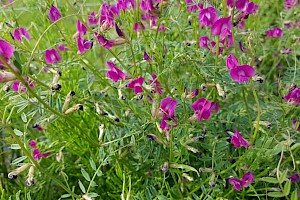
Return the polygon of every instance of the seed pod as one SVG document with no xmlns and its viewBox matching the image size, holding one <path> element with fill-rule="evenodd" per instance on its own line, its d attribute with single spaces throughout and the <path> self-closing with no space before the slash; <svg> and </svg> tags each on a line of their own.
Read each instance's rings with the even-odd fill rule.
<svg viewBox="0 0 300 200">
<path fill-rule="evenodd" d="M 159 139 L 161 138 L 159 138 L 154 134 L 147 134 L 147 138 L 151 139 L 153 141 L 157 142 L 161 144 L 164 143 Z"/>
<path fill-rule="evenodd" d="M 191 182 L 195 181 L 194 180 L 194 178 L 190 176 L 186 173 L 183 173 L 182 176 L 187 180 Z"/>
<path fill-rule="evenodd" d="M 16 76 L 11 72 L 0 72 L 0 83 L 2 83 L 14 80 L 16 79 Z"/>
<path fill-rule="evenodd" d="M 62 112 L 65 112 L 67 109 L 69 105 L 72 100 L 72 98 L 75 94 L 75 92 L 74 91 L 70 91 L 66 97 L 64 104 L 62 108 Z"/>
<path fill-rule="evenodd" d="M 79 110 L 83 111 L 83 105 L 79 104 L 76 105 L 70 108 L 64 112 L 65 115 L 69 114 L 75 111 Z"/>
<path fill-rule="evenodd" d="M 102 144 L 102 142 L 104 134 L 104 124 L 100 124 L 99 127 L 99 135 L 98 140 L 99 144 Z"/>
<path fill-rule="evenodd" d="M 27 163 L 18 168 L 8 174 L 8 178 L 11 179 L 15 179 L 19 176 L 17 175 L 21 173 L 24 171 L 30 166 L 32 165 L 28 163 Z"/>
<path fill-rule="evenodd" d="M 28 186 L 32 186 L 34 183 L 34 178 L 33 180 L 34 174 L 34 167 L 32 164 L 29 169 L 29 170 L 26 181 L 26 185 Z"/>
<path fill-rule="evenodd" d="M 221 96 L 224 100 L 226 97 L 226 96 L 225 92 L 220 85 L 221 84 L 216 84 L 216 88 L 218 92 L 219 96 Z"/>
</svg>

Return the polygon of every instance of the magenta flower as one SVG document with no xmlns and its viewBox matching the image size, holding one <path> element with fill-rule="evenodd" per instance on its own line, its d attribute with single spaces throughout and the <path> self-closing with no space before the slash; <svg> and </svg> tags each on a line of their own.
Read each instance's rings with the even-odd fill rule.
<svg viewBox="0 0 300 200">
<path fill-rule="evenodd" d="M 49 19 L 53 22 L 54 22 L 61 18 L 62 17 L 59 11 L 56 7 L 52 5 L 49 11 Z"/>
<path fill-rule="evenodd" d="M 252 66 L 246 65 L 239 65 L 239 64 L 236 58 L 233 54 L 231 54 L 227 57 L 226 61 L 226 65 L 230 71 L 230 75 L 233 81 L 235 81 L 239 83 L 240 84 L 243 82 L 248 82 L 249 78 L 253 77 L 254 76 L 256 72 L 254 68 Z"/>
<path fill-rule="evenodd" d="M 194 110 L 194 115 L 189 119 L 192 120 L 198 119 L 199 122 L 202 122 L 202 119 L 208 120 L 210 117 L 213 110 L 217 113 L 218 111 L 218 105 L 216 102 L 212 102 L 203 98 L 199 98 L 199 99 L 195 101 L 192 105 L 192 109 Z"/>
<path fill-rule="evenodd" d="M 17 92 L 26 92 L 27 90 L 27 88 L 19 81 L 15 81 L 11 86 L 12 89 Z M 27 76 L 26 79 L 27 84 L 28 82 L 29 87 L 33 89 L 36 83 L 37 82 L 30 80 Z"/>
<path fill-rule="evenodd" d="M 285 8 L 286 10 L 290 10 L 291 8 L 299 6 L 298 5 L 298 0 L 285 0 Z"/>
<path fill-rule="evenodd" d="M 273 28 L 275 29 L 271 29 L 267 31 L 266 32 L 266 36 L 269 37 L 279 38 L 283 36 L 283 32 L 282 29 L 281 29 L 277 27 Z"/>
<path fill-rule="evenodd" d="M 148 52 L 144 51 L 144 57 L 143 55 L 144 60 L 146 60 L 148 62 L 152 62 L 153 61 L 147 53 Z"/>
<path fill-rule="evenodd" d="M 161 129 L 168 131 L 172 128 L 172 126 L 168 123 L 167 122 L 171 120 L 175 122 L 175 124 L 173 127 L 177 125 L 177 120 L 175 116 L 174 115 L 175 109 L 177 105 L 177 101 L 172 99 L 173 98 L 167 97 L 163 99 L 162 100 L 160 105 L 159 116 L 163 116 L 160 126 Z"/>
<path fill-rule="evenodd" d="M 232 34 L 232 33 L 229 29 L 225 29 L 221 34 L 221 38 L 220 42 L 223 44 L 227 43 L 226 44 L 226 46 L 227 48 L 234 45 L 234 40 Z"/>
<path fill-rule="evenodd" d="M 134 93 L 137 94 L 143 92 L 142 85 L 144 82 L 144 78 L 141 76 L 136 79 L 131 81 L 127 84 L 128 88 L 134 89 Z"/>
<path fill-rule="evenodd" d="M 298 104 L 299 106 L 300 102 L 300 88 L 295 88 L 294 90 L 293 88 L 293 92 L 292 90 L 288 95 L 284 96 L 284 98 L 288 103 L 293 104 Z"/>
<path fill-rule="evenodd" d="M 226 66 L 227 66 L 229 70 L 238 66 L 239 66 L 239 63 L 236 57 L 232 54 L 231 54 L 227 57 L 226 62 Z"/>
<path fill-rule="evenodd" d="M 49 49 L 51 50 L 46 50 L 45 55 L 45 59 L 47 64 L 52 64 L 57 63 L 61 61 L 61 58 L 57 51 L 54 49 Z"/>
<path fill-rule="evenodd" d="M 292 129 L 295 129 L 296 127 L 297 120 L 292 120 Z M 297 129 L 299 132 L 300 130 L 300 124 Z"/>
<path fill-rule="evenodd" d="M 158 82 L 156 74 L 152 74 L 152 79 L 150 80 L 150 84 L 154 85 L 154 87 L 159 94 L 162 95 L 163 93 L 163 92 L 160 87 L 160 83 Z"/>
<path fill-rule="evenodd" d="M 83 39 L 81 35 L 78 35 L 77 42 L 78 49 L 80 54 L 84 54 L 85 50 L 91 49 L 93 45 L 93 42 L 89 41 L 85 39 Z"/>
<path fill-rule="evenodd" d="M 122 10 L 124 11 L 128 10 L 132 8 L 133 10 L 136 6 L 136 4 L 135 0 L 118 0 L 117 5 L 116 3 L 116 8 L 117 6 L 118 10 Z"/>
<path fill-rule="evenodd" d="M 218 15 L 217 10 L 213 7 L 209 7 L 207 8 L 201 9 L 199 15 L 199 21 L 202 26 L 202 27 L 207 26 L 213 25 L 217 20 L 218 19 Z"/>
<path fill-rule="evenodd" d="M 145 30 L 145 27 L 142 22 L 136 22 L 134 25 L 134 31 L 138 33 L 138 34 L 142 31 L 140 30 Z"/>
<path fill-rule="evenodd" d="M 29 40 L 30 40 L 30 36 L 25 28 L 21 27 L 16 29 L 15 28 L 13 35 L 14 39 L 20 41 L 21 41 L 23 36 Z"/>
<path fill-rule="evenodd" d="M 203 36 L 199 38 L 199 46 L 203 48 L 205 48 L 209 50 L 210 50 L 209 46 L 208 45 L 210 41 L 210 40 L 207 36 Z"/>
<path fill-rule="evenodd" d="M 107 49 L 111 49 L 113 45 L 113 42 L 111 40 L 107 40 L 104 36 L 100 35 L 99 36 L 96 32 L 95 35 L 99 44 Z"/>
<path fill-rule="evenodd" d="M 116 23 L 115 25 L 116 33 L 117 33 L 119 37 L 125 37 L 125 35 Z"/>
<path fill-rule="evenodd" d="M 152 0 L 141 0 L 140 7 L 141 10 L 144 11 L 150 12 L 150 11 L 154 10 L 153 3 L 152 5 Z"/>
<path fill-rule="evenodd" d="M 33 150 L 33 156 L 34 160 L 38 160 L 42 158 L 42 157 L 46 157 L 50 156 L 50 152 L 44 153 L 40 153 L 42 152 L 38 149 L 36 147 L 37 142 L 35 140 L 31 140 L 29 143 L 30 146 Z"/>
<path fill-rule="evenodd" d="M 57 49 L 60 51 L 68 51 L 68 48 L 63 44 L 59 45 L 58 44 Z"/>
<path fill-rule="evenodd" d="M 161 22 L 159 27 L 158 32 L 165 32 L 166 30 L 166 29 L 162 22 Z"/>
<path fill-rule="evenodd" d="M 14 53 L 14 47 L 9 43 L 4 40 L 0 39 L 0 56 L 1 56 L 8 62 L 13 55 Z M 2 62 L 0 59 L 0 69 L 1 67 Z"/>
<path fill-rule="evenodd" d="M 212 26 L 211 31 L 214 36 L 217 36 L 222 34 L 224 30 L 225 32 L 226 30 L 230 31 L 232 27 L 231 20 L 231 16 L 230 16 L 226 18 L 221 18 L 215 21 Z"/>
<path fill-rule="evenodd" d="M 199 11 L 197 10 L 203 9 L 203 4 L 199 3 L 193 2 L 193 0 L 186 0 L 186 9 L 190 12 Z"/>
<path fill-rule="evenodd" d="M 104 2 L 100 11 L 100 24 L 102 28 L 102 30 L 107 30 L 113 27 L 114 25 L 114 15 L 111 9 L 111 6 L 109 4 L 105 3 Z"/>
<path fill-rule="evenodd" d="M 249 2 L 249 0 L 237 0 L 236 2 L 236 6 L 237 10 L 242 11 L 246 10 L 247 6 Z"/>
<path fill-rule="evenodd" d="M 247 149 L 249 145 L 248 144 L 248 143 L 241 135 L 238 131 L 239 130 L 235 129 L 235 133 L 232 137 L 231 139 L 231 143 L 233 144 L 235 148 L 240 148 L 238 147 L 243 146 Z"/>
<path fill-rule="evenodd" d="M 92 26 L 96 26 L 97 25 L 99 20 L 96 16 L 95 12 L 93 10 L 90 15 L 88 17 L 88 24 Z"/>
<path fill-rule="evenodd" d="M 229 182 L 232 186 L 233 184 L 233 188 L 239 191 L 243 188 L 241 187 L 245 187 L 245 188 L 254 181 L 254 177 L 251 171 L 250 171 L 246 173 L 245 173 L 240 181 L 238 178 L 231 178 L 230 177 Z"/>
<path fill-rule="evenodd" d="M 300 175 L 298 173 L 294 173 L 290 178 L 289 176 L 290 181 L 293 182 L 299 182 L 300 180 Z"/>
<path fill-rule="evenodd" d="M 116 82 L 120 79 L 121 80 L 125 80 L 126 76 L 123 72 L 114 65 L 115 64 L 111 62 L 107 62 L 107 64 L 110 68 L 111 69 L 107 72 L 106 76 L 115 82 Z"/>
<path fill-rule="evenodd" d="M 249 2 L 247 5 L 246 12 L 248 15 L 253 14 L 255 14 L 256 13 L 258 9 L 258 5 L 253 2 Z"/>
<path fill-rule="evenodd" d="M 79 19 L 77 22 L 77 31 L 80 36 L 85 35 L 86 35 L 87 29 L 84 24 L 83 25 Z"/>
<path fill-rule="evenodd" d="M 162 100 L 160 104 L 159 116 L 165 115 L 169 117 L 172 117 L 174 115 L 175 109 L 177 105 L 177 101 L 172 99 L 171 97 L 167 97 L 163 99 Z"/>
</svg>

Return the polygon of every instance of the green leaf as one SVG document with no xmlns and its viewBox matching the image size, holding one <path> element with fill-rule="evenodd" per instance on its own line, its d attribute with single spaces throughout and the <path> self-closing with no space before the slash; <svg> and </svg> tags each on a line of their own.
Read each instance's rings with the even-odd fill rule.
<svg viewBox="0 0 300 200">
<path fill-rule="evenodd" d="M 270 197 L 283 197 L 286 195 L 284 193 L 280 192 L 269 192 L 267 195 Z"/>
<path fill-rule="evenodd" d="M 84 186 L 80 180 L 78 180 L 78 183 L 80 188 L 83 194 L 84 193 L 85 195 L 86 191 L 86 190 Z"/>
<path fill-rule="evenodd" d="M 12 161 L 12 164 L 15 165 L 21 162 L 27 158 L 27 156 L 24 156 L 20 157 Z"/>
<path fill-rule="evenodd" d="M 21 118 L 24 123 L 27 123 L 27 117 L 25 113 L 24 112 L 21 114 Z"/>
<path fill-rule="evenodd" d="M 67 198 L 71 196 L 71 194 L 64 194 L 59 198 Z"/>
<path fill-rule="evenodd" d="M 88 196 L 92 198 L 95 198 L 99 196 L 97 193 L 88 193 Z"/>
<path fill-rule="evenodd" d="M 84 178 L 88 181 L 90 181 L 91 180 L 89 175 L 86 171 L 85 169 L 81 168 L 81 172 Z"/>
<path fill-rule="evenodd" d="M 284 188 L 284 193 L 286 196 L 289 195 L 291 187 L 291 181 L 289 180 L 285 183 Z"/>
<path fill-rule="evenodd" d="M 283 183 L 285 181 L 287 174 L 288 171 L 286 169 L 281 175 L 279 179 L 279 183 Z"/>
<path fill-rule="evenodd" d="M 298 194 L 297 189 L 293 191 L 291 196 L 291 200 L 297 200 L 298 198 Z"/>
<path fill-rule="evenodd" d="M 270 183 L 274 183 L 274 184 L 278 183 L 278 180 L 276 178 L 272 177 L 263 177 L 258 180 Z"/>
<path fill-rule="evenodd" d="M 89 161 L 91 166 L 93 170 L 96 170 L 96 165 L 92 158 L 90 158 Z"/>
<path fill-rule="evenodd" d="M 18 145 L 20 144 L 12 144 L 11 147 L 11 149 L 20 149 L 22 148 Z"/>
<path fill-rule="evenodd" d="M 18 129 L 14 129 L 14 133 L 18 136 L 23 136 L 23 132 L 19 131 Z"/>
<path fill-rule="evenodd" d="M 188 171 L 192 171 L 196 172 L 199 177 L 199 174 L 197 170 L 193 167 L 187 165 L 181 164 L 171 163 L 170 166 L 170 168 L 175 168 L 182 169 Z"/>
</svg>

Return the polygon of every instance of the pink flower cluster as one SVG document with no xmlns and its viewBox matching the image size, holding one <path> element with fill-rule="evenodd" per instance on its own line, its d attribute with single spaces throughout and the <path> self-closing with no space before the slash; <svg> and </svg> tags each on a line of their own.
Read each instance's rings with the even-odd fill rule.
<svg viewBox="0 0 300 200">
<path fill-rule="evenodd" d="M 175 116 L 174 115 L 175 109 L 177 105 L 177 101 L 172 99 L 171 97 L 166 97 L 161 101 L 159 113 L 158 115 L 163 117 L 160 126 L 160 128 L 164 130 L 169 131 L 171 128 L 176 126 L 177 124 L 177 120 Z M 169 122 L 168 124 L 168 121 L 174 121 L 172 122 L 176 124 L 173 126 L 171 126 Z"/>
<path fill-rule="evenodd" d="M 249 145 L 248 144 L 248 143 L 241 135 L 238 131 L 239 130 L 235 129 L 235 133 L 234 134 L 231 138 L 231 142 L 234 146 L 236 148 L 240 148 L 238 147 L 243 146 L 247 149 Z"/>
<path fill-rule="evenodd" d="M 240 65 L 236 57 L 232 54 L 231 54 L 227 57 L 226 61 L 226 65 L 227 67 L 230 71 L 230 75 L 233 81 L 235 81 L 239 83 L 240 84 L 243 82 L 248 82 L 249 78 L 253 77 L 254 76 L 256 72 L 255 70 L 252 66 L 246 65 Z"/>
<path fill-rule="evenodd" d="M 35 140 L 31 140 L 29 143 L 30 146 L 33 150 L 33 156 L 34 160 L 38 160 L 42 158 L 42 157 L 46 157 L 50 156 L 50 152 L 45 153 L 41 153 L 40 149 L 36 148 L 36 146 L 37 142 Z"/>
<path fill-rule="evenodd" d="M 241 180 L 237 178 L 230 178 L 229 181 L 230 184 L 233 185 L 233 188 L 239 191 L 243 188 L 241 187 L 247 188 L 249 184 L 250 184 L 254 181 L 254 177 L 251 171 L 250 171 L 246 173 L 245 173 L 242 178 Z"/>
<path fill-rule="evenodd" d="M 294 89 L 289 93 L 287 94 L 289 95 L 284 96 L 284 98 L 288 103 L 293 104 L 298 104 L 299 106 L 300 102 L 300 88 L 296 88 Z"/>
</svg>

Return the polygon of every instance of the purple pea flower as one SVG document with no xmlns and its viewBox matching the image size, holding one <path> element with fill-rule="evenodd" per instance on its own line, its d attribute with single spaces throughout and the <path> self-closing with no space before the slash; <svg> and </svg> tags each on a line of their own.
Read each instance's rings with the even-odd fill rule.
<svg viewBox="0 0 300 200">
<path fill-rule="evenodd" d="M 112 8 L 109 4 L 105 3 L 104 2 L 100 11 L 100 24 L 102 28 L 102 30 L 107 30 L 113 27 L 114 25 L 114 15 L 111 9 Z"/>
<path fill-rule="evenodd" d="M 229 70 L 234 68 L 238 66 L 239 64 L 239 63 L 236 57 L 232 54 L 231 54 L 227 57 L 226 62 L 226 66 L 227 66 Z"/>
<path fill-rule="evenodd" d="M 92 26 L 96 26 L 98 24 L 99 20 L 96 16 L 95 12 L 93 10 L 90 15 L 88 17 L 88 24 Z"/>
<path fill-rule="evenodd" d="M 171 97 L 167 97 L 163 99 L 162 100 L 160 104 L 159 116 L 166 115 L 169 117 L 172 117 L 174 115 L 175 109 L 177 105 L 177 101 L 172 99 Z"/>
<path fill-rule="evenodd" d="M 122 30 L 121 30 L 117 24 L 115 24 L 116 33 L 117 33 L 119 37 L 123 37 L 124 39 L 125 35 Z"/>
<path fill-rule="evenodd" d="M 249 0 L 237 0 L 236 2 L 236 6 L 237 10 L 242 11 L 246 10 L 247 6 L 249 2 Z"/>
<path fill-rule="evenodd" d="M 146 60 L 148 62 L 152 62 L 153 61 L 147 53 L 148 52 L 144 51 L 144 57 L 143 55 L 144 60 Z"/>
<path fill-rule="evenodd" d="M 201 9 L 203 9 L 203 4 L 199 3 L 198 4 L 195 2 L 192 1 L 194 0 L 186 0 L 186 8 L 189 12 L 193 12 L 197 11 Z"/>
<path fill-rule="evenodd" d="M 239 191 L 243 188 L 241 187 L 243 187 L 247 188 L 249 184 L 250 184 L 254 181 L 254 177 L 251 171 L 250 171 L 246 173 L 245 173 L 242 178 L 241 180 L 237 178 L 230 178 L 229 181 L 230 184 L 233 185 L 233 188 Z"/>
<path fill-rule="evenodd" d="M 290 181 L 293 182 L 299 182 L 300 180 L 300 175 L 298 173 L 294 173 L 290 178 L 289 176 Z"/>
<path fill-rule="evenodd" d="M 49 19 L 53 22 L 54 22 L 61 18 L 62 17 L 59 11 L 56 7 L 52 5 L 49 11 Z"/>
<path fill-rule="evenodd" d="M 298 104 L 299 106 L 300 102 L 300 88 L 296 88 L 292 90 L 288 95 L 284 96 L 284 98 L 288 103 L 293 104 Z"/>
<path fill-rule="evenodd" d="M 140 30 L 145 30 L 145 27 L 142 22 L 136 22 L 134 25 L 134 31 L 138 33 L 138 34 L 142 31 Z"/>
<path fill-rule="evenodd" d="M 107 64 L 110 68 L 111 69 L 107 72 L 106 76 L 115 82 L 117 82 L 119 79 L 124 80 L 126 79 L 126 75 L 111 62 L 107 62 Z"/>
<path fill-rule="evenodd" d="M 33 150 L 33 156 L 34 160 L 38 160 L 42 158 L 42 157 L 46 157 L 50 156 L 50 152 L 42 153 L 41 153 L 40 149 L 37 149 L 36 146 L 37 142 L 35 140 L 31 140 L 29 143 L 30 146 Z"/>
<path fill-rule="evenodd" d="M 160 83 L 158 82 L 156 74 L 152 74 L 152 79 L 150 80 L 150 84 L 153 84 L 155 89 L 156 89 L 156 90 L 161 96 L 163 93 L 163 92 L 160 87 Z"/>
<path fill-rule="evenodd" d="M 221 34 L 221 41 L 219 41 L 223 44 L 227 43 L 226 44 L 226 46 L 227 48 L 234 45 L 234 40 L 232 34 L 232 33 L 229 29 L 225 29 Z"/>
<path fill-rule="evenodd" d="M 218 15 L 217 10 L 213 7 L 209 7 L 207 8 L 201 9 L 199 15 L 199 21 L 202 26 L 202 27 L 207 26 L 213 25 L 217 20 L 218 19 Z"/>
<path fill-rule="evenodd" d="M 78 35 L 77 42 L 78 49 L 80 54 L 84 54 L 85 50 L 91 49 L 93 45 L 93 42 L 89 41 L 85 39 L 83 39 L 81 35 Z"/>
<path fill-rule="evenodd" d="M 15 28 L 13 35 L 14 39 L 18 40 L 16 41 L 21 41 L 23 36 L 29 40 L 30 40 L 30 36 L 25 28 L 21 27 L 16 29 Z"/>
<path fill-rule="evenodd" d="M 110 40 L 108 40 L 103 36 L 96 33 L 95 34 L 95 35 L 99 44 L 107 49 L 111 49 L 113 45 L 113 42 Z"/>
<path fill-rule="evenodd" d="M 267 31 L 266 32 L 266 36 L 269 37 L 279 38 L 283 36 L 283 32 L 282 29 L 281 29 L 277 27 L 273 28 L 275 29 L 271 29 Z"/>
<path fill-rule="evenodd" d="M 60 51 L 68 51 L 68 48 L 63 44 L 59 45 L 58 44 L 57 49 Z"/>
<path fill-rule="evenodd" d="M 232 137 L 231 139 L 231 143 L 233 144 L 235 148 L 237 148 L 241 146 L 243 146 L 247 149 L 249 145 L 248 144 L 248 143 L 241 135 L 238 131 L 239 130 L 235 129 L 235 133 Z"/>
<path fill-rule="evenodd" d="M 19 81 L 15 81 L 11 86 L 12 89 L 17 92 L 26 92 L 27 90 L 27 88 Z M 29 87 L 33 89 L 36 83 L 37 82 L 30 80 L 27 76 L 26 79 L 27 84 L 28 82 Z"/>
<path fill-rule="evenodd" d="M 57 51 L 53 48 L 54 49 L 46 50 L 45 55 L 45 59 L 47 64 L 52 64 L 57 63 L 61 61 L 61 58 Z"/>
<path fill-rule="evenodd" d="M 194 110 L 194 114 L 193 116 L 189 118 L 189 120 L 193 120 L 198 119 L 199 122 L 202 122 L 202 119 L 207 120 L 209 119 L 213 110 L 217 113 L 218 111 L 218 105 L 216 102 L 212 102 L 204 98 L 199 98 L 199 99 L 195 101 L 192 105 L 192 109 Z"/>
<path fill-rule="evenodd" d="M 285 0 L 285 8 L 286 10 L 290 10 L 291 8 L 299 6 L 298 5 L 298 0 Z"/>
<path fill-rule="evenodd" d="M 80 36 L 85 35 L 86 35 L 87 29 L 84 24 L 83 25 L 79 19 L 77 22 L 77 31 Z"/>
<path fill-rule="evenodd" d="M 231 16 L 225 18 L 221 18 L 215 21 L 212 26 L 211 31 L 214 36 L 217 36 L 222 34 L 224 30 L 226 30 L 230 31 L 232 27 L 231 20 Z"/>
<path fill-rule="evenodd" d="M 0 56 L 1 56 L 8 62 L 13 55 L 14 53 L 14 47 L 9 43 L 4 40 L 0 39 Z M 2 65 L 2 61 L 0 60 L 0 68 L 2 68 L 1 66 L 2 66 L 1 63 Z"/>
<path fill-rule="evenodd" d="M 141 76 L 136 79 L 131 81 L 127 84 L 128 88 L 134 89 L 134 93 L 137 94 L 143 92 L 142 84 L 144 83 L 144 78 Z"/>
<path fill-rule="evenodd" d="M 199 46 L 203 48 L 205 48 L 209 50 L 210 50 L 209 46 L 208 45 L 210 41 L 210 40 L 207 36 L 203 36 L 199 38 Z"/>
<path fill-rule="evenodd" d="M 243 82 L 248 82 L 249 78 L 253 77 L 254 76 L 256 72 L 254 68 L 252 66 L 246 65 L 239 65 L 239 64 L 236 58 L 233 54 L 231 54 L 227 57 L 226 61 L 226 65 L 230 71 L 230 75 L 233 81 L 235 81 L 239 83 L 240 84 Z"/>
<path fill-rule="evenodd" d="M 177 101 L 172 99 L 173 98 L 167 97 L 163 99 L 162 100 L 160 105 L 159 116 L 163 116 L 160 126 L 161 129 L 168 131 L 173 127 L 175 127 L 167 123 L 167 121 L 173 120 L 175 123 L 176 124 L 177 124 L 177 120 L 175 116 L 174 115 L 175 110 L 177 105 Z"/>
</svg>

